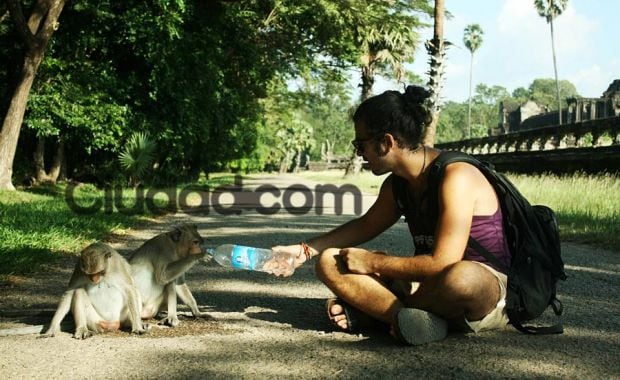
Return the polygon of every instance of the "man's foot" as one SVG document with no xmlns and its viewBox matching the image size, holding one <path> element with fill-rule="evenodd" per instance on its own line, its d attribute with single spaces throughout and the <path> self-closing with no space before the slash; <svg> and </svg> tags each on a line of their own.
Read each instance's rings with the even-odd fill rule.
<svg viewBox="0 0 620 380">
<path fill-rule="evenodd" d="M 393 327 L 393 334 L 404 343 L 411 345 L 419 345 L 444 339 L 447 335 L 447 321 L 433 314 L 419 309 L 407 308 L 403 308 L 397 314 L 395 323 Z"/>
<path fill-rule="evenodd" d="M 364 330 L 375 329 L 381 331 L 388 331 L 389 325 L 373 318 L 339 298 L 332 298 L 327 300 L 326 305 L 327 313 L 330 320 L 340 330 L 350 333 L 357 333 Z"/>
<path fill-rule="evenodd" d="M 328 316 L 331 322 L 344 332 L 351 332 L 355 331 L 357 319 L 358 311 L 347 304 L 342 300 L 338 298 L 332 298 L 327 300 L 326 305 Z"/>
</svg>

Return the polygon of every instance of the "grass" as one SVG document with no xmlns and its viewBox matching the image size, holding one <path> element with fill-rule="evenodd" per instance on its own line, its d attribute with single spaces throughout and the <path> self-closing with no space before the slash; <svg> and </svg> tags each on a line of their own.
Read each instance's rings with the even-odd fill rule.
<svg viewBox="0 0 620 380">
<path fill-rule="evenodd" d="M 616 175 L 588 175 L 578 174 L 561 176 L 551 175 L 528 176 L 522 175 L 509 175 L 512 180 L 532 204 L 545 204 L 555 210 L 560 228 L 561 238 L 566 241 L 571 241 L 598 246 L 604 248 L 620 251 L 620 178 Z"/>
<path fill-rule="evenodd" d="M 581 173 L 559 176 L 550 174 L 542 175 L 526 175 L 508 174 L 508 176 L 532 204 L 544 204 L 552 208 L 556 213 L 560 227 L 560 231 L 562 240 L 592 245 L 613 250 L 620 252 L 620 178 L 616 175 L 605 174 L 597 175 L 589 175 Z M 352 183 L 366 193 L 377 194 L 381 184 L 386 176 L 377 177 L 366 171 L 356 178 L 343 178 L 343 171 L 331 171 L 299 174 L 305 178 L 322 183 L 333 183 L 337 184 Z"/>
<path fill-rule="evenodd" d="M 167 201 L 165 195 L 157 194 L 155 204 L 158 208 L 151 211 L 146 206 L 141 213 L 121 213 L 115 209 L 111 212 L 106 212 L 105 192 L 90 185 L 83 185 L 75 188 L 73 199 L 75 205 L 81 208 L 87 208 L 93 206 L 93 210 L 86 212 L 74 212 L 65 199 L 68 185 L 63 185 L 38 187 L 16 191 L 0 191 L 0 274 L 20 274 L 34 271 L 44 264 L 50 263 L 67 254 L 76 254 L 87 245 L 113 233 L 122 234 L 128 230 L 152 221 L 159 214 L 168 212 L 164 206 Z M 207 190 L 233 181 L 233 175 L 218 175 L 208 179 L 202 178 L 192 189 Z M 135 204 L 135 191 L 124 189 L 122 195 L 123 205 L 130 207 Z"/>
</svg>

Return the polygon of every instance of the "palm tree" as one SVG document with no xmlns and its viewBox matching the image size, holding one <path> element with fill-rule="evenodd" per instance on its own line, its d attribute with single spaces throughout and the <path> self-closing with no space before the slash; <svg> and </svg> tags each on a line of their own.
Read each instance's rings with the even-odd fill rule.
<svg viewBox="0 0 620 380">
<path fill-rule="evenodd" d="M 568 0 L 534 0 L 534 4 L 540 17 L 545 17 L 547 21 L 550 25 L 553 60 L 556 85 L 559 120 L 559 124 L 562 125 L 562 114 L 560 94 L 559 83 L 558 79 L 556 57 L 554 41 L 554 34 L 553 19 L 561 14 L 567 6 Z"/>
<path fill-rule="evenodd" d="M 372 95 L 372 90 L 377 70 L 392 69 L 397 82 L 402 83 L 405 72 L 404 64 L 412 61 L 419 36 L 415 29 L 420 23 L 419 19 L 410 13 L 417 9 L 417 3 L 397 2 L 391 7 L 386 7 L 384 2 L 368 1 L 366 11 L 356 29 L 356 39 L 359 44 L 359 57 L 361 76 L 361 92 L 360 101 L 364 101 Z M 362 165 L 362 161 L 353 150 L 345 171 L 345 176 L 354 175 L 360 172 Z"/>
<path fill-rule="evenodd" d="M 155 156 L 156 146 L 156 142 L 149 137 L 148 133 L 138 132 L 134 132 L 129 139 L 123 150 L 119 155 L 119 160 L 121 165 L 127 172 L 129 176 L 129 186 L 138 186 L 142 178 L 150 168 Z"/>
<path fill-rule="evenodd" d="M 401 83 L 405 74 L 404 63 L 412 62 L 419 36 L 416 28 L 423 25 L 415 12 L 431 12 L 425 1 L 386 1 L 378 2 L 374 0 L 368 0 L 360 3 L 366 8 L 360 14 L 359 9 L 355 16 L 356 20 L 355 40 L 358 45 L 360 67 L 362 76 L 361 90 L 361 102 L 372 95 L 372 89 L 376 69 L 380 69 L 385 73 L 386 68 L 392 69 L 396 80 Z"/>
<path fill-rule="evenodd" d="M 445 50 L 449 43 L 443 39 L 443 26 L 445 9 L 444 4 L 444 0 L 435 0 L 434 9 L 434 28 L 433 39 L 426 42 L 425 46 L 430 57 L 429 59 L 430 65 L 428 87 L 431 93 L 430 100 L 430 108 L 432 116 L 432 120 L 424 132 L 423 144 L 430 147 L 434 146 L 437 127 L 442 104 L 441 95 L 444 80 L 445 58 Z"/>
<path fill-rule="evenodd" d="M 463 41 L 465 45 L 470 52 L 470 66 L 469 87 L 468 110 L 468 121 L 467 125 L 468 131 L 467 136 L 471 139 L 471 100 L 472 84 L 473 62 L 473 58 L 475 51 L 479 48 L 483 41 L 482 37 L 484 33 L 482 29 L 479 24 L 470 24 L 465 28 L 464 33 Z"/>
<path fill-rule="evenodd" d="M 378 28 L 371 28 L 367 30 L 360 36 L 362 53 L 360 57 L 361 81 L 361 102 L 372 95 L 372 87 L 374 83 L 375 70 L 378 66 L 386 64 L 392 68 L 394 72 L 394 76 L 398 82 L 401 82 L 404 75 L 404 69 L 403 65 L 408 58 L 413 56 L 417 39 L 417 34 L 410 28 L 392 24 L 385 24 Z"/>
</svg>

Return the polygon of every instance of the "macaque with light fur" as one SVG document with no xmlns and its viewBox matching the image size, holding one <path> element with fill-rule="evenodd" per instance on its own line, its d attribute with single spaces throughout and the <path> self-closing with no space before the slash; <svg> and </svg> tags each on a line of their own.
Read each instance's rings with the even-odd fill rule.
<svg viewBox="0 0 620 380">
<path fill-rule="evenodd" d="M 131 275 L 131 268 L 126 259 L 108 245 L 103 243 L 94 243 L 82 250 L 67 288 L 60 301 L 49 328 L 43 335 L 47 337 L 55 336 L 60 330 L 60 323 L 71 309 L 75 323 L 75 331 L 73 337 L 79 339 L 86 339 L 94 334 L 109 331 L 115 331 L 122 327 L 130 327 L 132 333 L 141 334 L 148 330 L 148 325 L 143 325 L 141 318 L 141 301 Z"/>
<path fill-rule="evenodd" d="M 198 233 L 196 224 L 184 224 L 171 231 L 159 235 L 147 241 L 132 254 L 129 260 L 132 270 L 133 278 L 142 299 L 142 319 L 148 319 L 153 318 L 167 305 L 167 317 L 163 322 L 168 325 L 174 327 L 179 324 L 177 313 L 177 295 L 191 310 L 194 317 L 208 317 L 208 313 L 202 313 L 199 309 L 196 301 L 185 281 L 185 272 L 206 255 L 202 250 L 201 246 L 203 239 Z"/>
</svg>

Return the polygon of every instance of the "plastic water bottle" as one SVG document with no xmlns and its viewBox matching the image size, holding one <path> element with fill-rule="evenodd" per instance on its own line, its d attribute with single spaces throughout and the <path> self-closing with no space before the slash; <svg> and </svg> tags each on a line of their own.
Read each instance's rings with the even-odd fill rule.
<svg viewBox="0 0 620 380">
<path fill-rule="evenodd" d="M 287 253 L 275 252 L 270 249 L 259 248 L 229 244 L 225 244 L 211 249 L 207 248 L 206 252 L 210 254 L 216 262 L 222 266 L 237 269 L 267 272 L 277 275 L 292 275 L 295 268 L 295 261 L 293 255 Z"/>
</svg>

